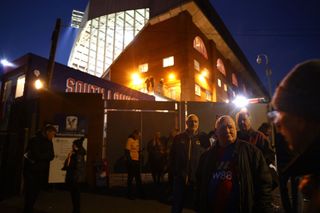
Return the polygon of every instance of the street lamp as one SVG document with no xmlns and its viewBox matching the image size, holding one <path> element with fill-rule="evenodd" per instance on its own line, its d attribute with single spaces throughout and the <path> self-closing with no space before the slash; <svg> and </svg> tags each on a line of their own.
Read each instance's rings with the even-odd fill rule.
<svg viewBox="0 0 320 213">
<path fill-rule="evenodd" d="M 272 71 L 270 67 L 269 66 L 269 59 L 267 55 L 265 54 L 258 54 L 256 60 L 257 64 L 262 64 L 263 60 L 265 63 L 265 73 L 267 78 L 268 86 L 268 91 L 270 99 L 271 99 L 272 95 L 272 88 L 271 79 Z"/>
<path fill-rule="evenodd" d="M 268 91 L 270 100 L 268 104 L 268 111 L 271 112 L 272 110 L 271 102 L 272 94 L 272 88 L 271 79 L 272 71 L 270 67 L 269 66 L 269 59 L 267 55 L 265 54 L 258 54 L 256 60 L 257 64 L 262 64 L 264 58 L 265 66 L 265 73 L 267 78 L 268 86 Z M 271 122 L 272 127 L 271 138 L 271 142 L 273 148 L 275 146 L 274 135 L 275 135 L 273 125 Z"/>
</svg>

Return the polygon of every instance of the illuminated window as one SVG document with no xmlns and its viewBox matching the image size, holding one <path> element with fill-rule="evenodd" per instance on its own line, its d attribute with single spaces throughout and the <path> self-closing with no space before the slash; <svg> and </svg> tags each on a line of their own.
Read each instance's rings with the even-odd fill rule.
<svg viewBox="0 0 320 213">
<path fill-rule="evenodd" d="M 212 94 L 208 91 L 206 91 L 206 100 L 211 101 L 212 101 Z"/>
<path fill-rule="evenodd" d="M 194 60 L 194 69 L 200 71 L 200 63 L 196 60 Z"/>
<path fill-rule="evenodd" d="M 3 95 L 2 98 L 2 102 L 6 102 L 10 97 L 11 96 L 12 82 L 11 80 L 7 81 L 6 81 L 4 85 Z"/>
<path fill-rule="evenodd" d="M 25 75 L 21 75 L 23 76 L 19 76 L 17 80 L 17 84 L 16 89 L 15 98 L 17 98 L 23 96 L 25 83 Z"/>
<path fill-rule="evenodd" d="M 197 35 L 194 39 L 193 43 L 193 47 L 199 52 L 207 59 L 208 59 L 206 48 L 202 39 L 198 36 Z"/>
<path fill-rule="evenodd" d="M 180 100 L 180 98 L 181 88 L 180 83 L 176 83 L 178 84 L 175 84 L 167 88 L 168 89 L 163 92 L 165 92 L 165 96 L 169 97 L 170 98 L 176 100 Z"/>
<path fill-rule="evenodd" d="M 147 72 L 148 70 L 148 63 L 143 64 L 139 65 L 138 69 L 139 69 L 140 72 Z"/>
<path fill-rule="evenodd" d="M 224 84 L 224 91 L 226 91 L 227 93 L 228 89 L 228 88 L 226 84 Z"/>
<path fill-rule="evenodd" d="M 234 85 L 238 87 L 238 81 L 236 76 L 233 72 L 232 74 L 232 81 L 233 85 Z"/>
<path fill-rule="evenodd" d="M 112 63 L 131 42 L 149 20 L 149 8 L 140 8 L 142 9 L 129 10 L 113 13 L 94 18 L 80 25 L 80 31 L 74 44 L 69 58 L 68 65 L 81 71 L 90 73 L 99 77 L 107 70 Z M 80 65 L 75 67 L 74 64 Z"/>
<path fill-rule="evenodd" d="M 217 81 L 219 87 L 221 87 L 222 86 L 221 81 L 219 78 Z"/>
<path fill-rule="evenodd" d="M 222 60 L 220 59 L 221 58 L 217 59 L 217 65 L 216 65 L 218 70 L 225 76 L 226 76 L 226 72 L 225 67 Z"/>
<path fill-rule="evenodd" d="M 174 64 L 174 57 L 172 56 L 168 57 L 163 59 L 163 67 L 167 67 L 175 65 Z"/>
<path fill-rule="evenodd" d="M 201 89 L 199 85 L 195 84 L 195 93 L 197 96 L 201 96 Z"/>
</svg>

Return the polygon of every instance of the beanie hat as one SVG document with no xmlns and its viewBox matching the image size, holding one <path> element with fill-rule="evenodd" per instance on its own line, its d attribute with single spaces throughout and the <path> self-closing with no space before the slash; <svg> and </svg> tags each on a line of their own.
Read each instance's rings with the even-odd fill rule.
<svg viewBox="0 0 320 213">
<path fill-rule="evenodd" d="M 84 139 L 84 137 L 79 138 L 81 139 L 77 139 L 73 141 L 73 144 L 77 146 L 77 147 L 81 147 L 83 143 Z"/>
<path fill-rule="evenodd" d="M 311 120 L 320 121 L 320 95 L 319 91 L 320 71 L 320 60 L 310 60 L 297 65 L 293 68 L 281 82 L 277 88 L 272 100 L 272 104 L 275 109 L 281 111 L 293 114 Z"/>
</svg>

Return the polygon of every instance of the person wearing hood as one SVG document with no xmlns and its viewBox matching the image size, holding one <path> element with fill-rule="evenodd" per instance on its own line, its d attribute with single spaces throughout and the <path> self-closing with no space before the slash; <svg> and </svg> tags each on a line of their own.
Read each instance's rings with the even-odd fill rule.
<svg viewBox="0 0 320 213">
<path fill-rule="evenodd" d="M 68 155 L 68 156 L 64 163 L 62 170 L 66 170 L 66 176 L 65 181 L 70 191 L 73 207 L 73 213 L 79 213 L 80 211 L 80 183 L 83 183 L 85 180 L 85 159 L 86 151 L 83 146 L 84 137 L 81 138 L 76 140 L 74 140 L 72 146 L 72 150 Z"/>
<path fill-rule="evenodd" d="M 268 114 L 275 124 L 280 133 L 282 134 L 288 143 L 289 148 L 298 153 L 296 156 L 283 171 L 284 175 L 291 176 L 298 176 L 302 177 L 299 187 L 300 191 L 306 195 L 310 200 L 307 212 L 320 212 L 320 151 L 320 102 L 319 87 L 318 83 L 320 78 L 320 59 L 303 62 L 295 66 L 281 82 L 277 88 L 272 100 L 272 104 L 275 111 Z"/>
</svg>

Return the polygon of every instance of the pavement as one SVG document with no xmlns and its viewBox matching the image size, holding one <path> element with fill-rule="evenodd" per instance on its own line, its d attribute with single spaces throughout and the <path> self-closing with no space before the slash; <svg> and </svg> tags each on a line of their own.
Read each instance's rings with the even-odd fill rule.
<svg viewBox="0 0 320 213">
<path fill-rule="evenodd" d="M 170 212 L 171 206 L 166 192 L 167 184 L 158 185 L 156 186 L 152 183 L 150 175 L 142 175 L 143 186 L 146 192 L 146 198 L 142 199 L 138 197 L 132 200 L 127 198 L 126 193 L 126 177 L 121 176 L 113 177 L 109 189 L 105 188 L 96 188 L 92 189 L 84 188 L 81 194 L 81 213 L 107 213 L 142 213 L 146 212 L 157 213 Z M 41 191 L 35 205 L 35 213 L 68 213 L 72 212 L 72 206 L 70 194 L 63 185 L 51 185 L 50 189 L 45 191 Z M 7 199 L 0 201 L 0 213 L 23 213 L 23 195 L 18 195 Z M 182 213 L 190 213 L 195 212 L 190 209 L 185 209 Z"/>
<path fill-rule="evenodd" d="M 167 188 L 167 184 L 158 185 L 154 185 L 151 180 L 150 176 L 144 174 L 142 178 L 144 185 L 143 185 L 146 192 L 146 199 L 137 198 L 133 200 L 127 198 L 126 196 L 125 177 L 120 176 L 112 178 L 111 184 L 109 188 L 96 188 L 92 189 L 84 188 L 81 194 L 81 213 L 127 213 L 134 213 L 159 213 L 170 212 L 171 206 L 166 190 Z M 68 213 L 72 212 L 71 198 L 69 192 L 66 190 L 64 185 L 51 185 L 50 189 L 40 193 L 35 206 L 35 213 Z M 23 213 L 23 195 L 18 195 L 7 199 L 0 201 L 0 213 Z M 275 191 L 274 196 L 275 204 L 280 205 L 280 198 L 279 193 Z M 183 213 L 193 213 L 192 209 L 184 209 Z M 281 210 L 277 212 L 282 212 Z"/>
</svg>

